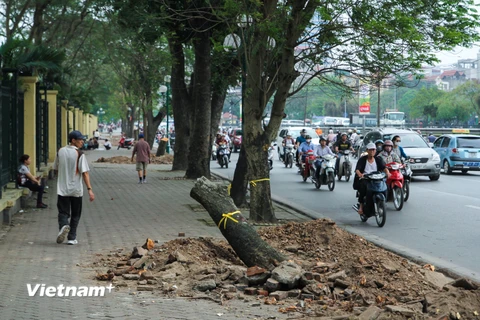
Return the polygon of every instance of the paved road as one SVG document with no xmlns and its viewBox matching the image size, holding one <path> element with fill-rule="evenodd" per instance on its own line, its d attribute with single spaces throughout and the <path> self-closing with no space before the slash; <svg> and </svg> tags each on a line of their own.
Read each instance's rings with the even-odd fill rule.
<svg viewBox="0 0 480 320">
<path fill-rule="evenodd" d="M 395 211 L 392 203 L 387 204 L 387 222 L 383 228 L 378 228 L 374 219 L 370 219 L 367 223 L 362 223 L 357 214 L 351 207 L 356 202 L 354 190 L 352 188 L 352 180 L 348 183 L 344 181 L 336 183 L 335 190 L 331 193 L 324 185 L 318 191 L 311 182 L 303 182 L 296 168 L 286 169 L 280 161 L 275 160 L 271 176 L 272 194 L 304 210 L 314 217 L 329 217 L 348 230 L 364 237 L 380 245 L 391 249 L 399 253 L 420 261 L 427 261 L 441 268 L 446 268 L 456 273 L 480 280 L 480 256 L 478 246 L 480 222 L 480 199 L 478 195 L 479 173 L 442 175 L 439 181 L 433 182 L 426 177 L 417 177 L 411 185 L 411 197 L 400 212 Z M 238 154 L 233 154 L 230 169 L 222 169 L 212 162 L 211 167 L 213 171 L 227 176 L 232 179 Z"/>
</svg>

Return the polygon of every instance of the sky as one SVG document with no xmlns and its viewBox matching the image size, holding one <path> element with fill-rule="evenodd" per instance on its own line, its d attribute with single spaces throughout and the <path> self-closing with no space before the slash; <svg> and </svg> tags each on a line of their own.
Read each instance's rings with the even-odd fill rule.
<svg viewBox="0 0 480 320">
<path fill-rule="evenodd" d="M 475 43 L 471 48 L 467 48 L 459 47 L 452 51 L 443 51 L 436 54 L 441 61 L 440 65 L 451 65 L 455 63 L 460 59 L 477 59 L 477 54 L 480 50 L 480 43 Z"/>
</svg>

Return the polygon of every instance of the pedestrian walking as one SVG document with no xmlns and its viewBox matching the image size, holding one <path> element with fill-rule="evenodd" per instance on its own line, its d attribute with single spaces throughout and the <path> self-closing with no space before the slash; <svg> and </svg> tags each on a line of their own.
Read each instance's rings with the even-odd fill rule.
<svg viewBox="0 0 480 320">
<path fill-rule="evenodd" d="M 78 131 L 71 131 L 68 136 L 69 145 L 61 148 L 58 152 L 53 166 L 57 176 L 57 195 L 58 220 L 60 232 L 57 237 L 57 243 L 63 243 L 67 236 L 69 245 L 74 245 L 78 243 L 76 235 L 77 227 L 79 223 L 82 209 L 83 187 L 83 181 L 87 187 L 90 201 L 94 201 L 95 197 L 93 192 L 89 175 L 89 168 L 87 160 L 85 156 L 81 150 L 84 142 L 82 133 Z"/>
<path fill-rule="evenodd" d="M 150 147 L 148 143 L 144 139 L 144 134 L 138 134 L 139 141 L 135 145 L 132 154 L 131 160 L 133 163 L 135 154 L 137 154 L 136 159 L 136 170 L 138 173 L 139 180 L 138 184 L 147 183 L 146 174 L 147 167 L 150 160 Z"/>
</svg>

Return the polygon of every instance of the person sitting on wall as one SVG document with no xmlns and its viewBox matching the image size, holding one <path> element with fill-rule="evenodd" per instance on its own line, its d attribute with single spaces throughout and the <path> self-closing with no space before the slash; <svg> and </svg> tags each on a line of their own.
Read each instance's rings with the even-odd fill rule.
<svg viewBox="0 0 480 320">
<path fill-rule="evenodd" d="M 42 202 L 42 198 L 44 193 L 45 193 L 44 188 L 41 183 L 41 178 L 33 176 L 30 171 L 28 167 L 31 163 L 30 156 L 25 154 L 19 158 L 20 165 L 17 171 L 17 181 L 19 186 L 27 188 L 38 193 L 37 202 L 36 207 L 43 209 L 49 207 Z"/>
</svg>

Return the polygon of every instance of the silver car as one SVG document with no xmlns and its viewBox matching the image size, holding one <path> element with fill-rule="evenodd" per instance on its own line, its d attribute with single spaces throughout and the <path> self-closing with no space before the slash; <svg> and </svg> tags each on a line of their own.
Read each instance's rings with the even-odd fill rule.
<svg viewBox="0 0 480 320">
<path fill-rule="evenodd" d="M 365 148 L 366 144 L 379 140 L 392 140 L 394 136 L 398 135 L 401 139 L 400 145 L 403 149 L 410 162 L 410 167 L 413 173 L 413 176 L 427 176 L 433 181 L 440 179 L 440 157 L 438 153 L 430 147 L 424 139 L 417 133 L 413 131 L 394 128 L 381 128 L 379 129 L 374 129 L 366 134 L 363 140 L 362 146 L 359 150 L 359 152 L 363 152 Z"/>
</svg>

